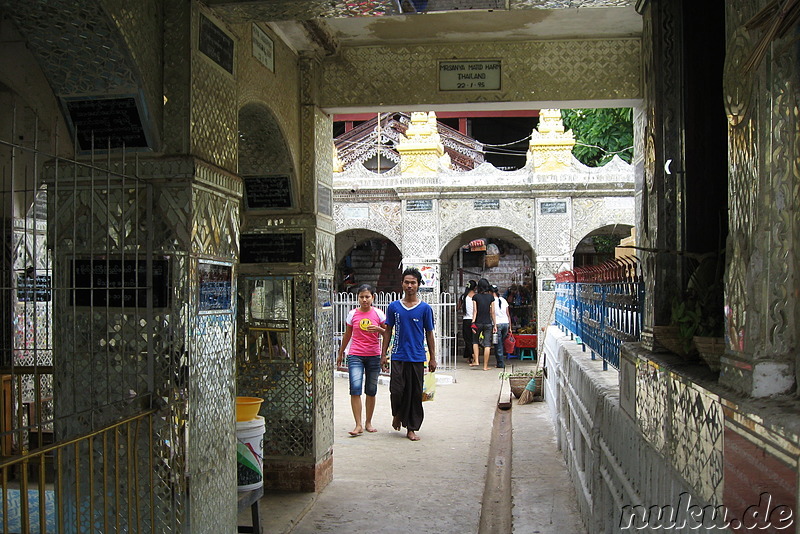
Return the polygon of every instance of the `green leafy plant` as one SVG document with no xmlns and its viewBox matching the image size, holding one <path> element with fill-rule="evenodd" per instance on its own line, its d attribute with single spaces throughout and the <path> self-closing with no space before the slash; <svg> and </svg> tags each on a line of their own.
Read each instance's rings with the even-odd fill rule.
<svg viewBox="0 0 800 534">
<path fill-rule="evenodd" d="M 604 165 L 617 155 L 623 160 L 630 163 L 633 155 L 633 114 L 631 108 L 602 108 L 598 109 L 562 109 L 562 119 L 566 128 L 572 130 L 576 139 L 576 144 L 572 151 L 575 157 L 585 165 L 594 167 Z"/>
<path fill-rule="evenodd" d="M 520 371 L 506 372 L 502 372 L 498 374 L 498 379 L 502 380 L 514 377 L 528 377 L 533 378 L 537 377 L 542 376 L 543 372 L 541 368 L 536 369 L 531 371 Z"/>
<path fill-rule="evenodd" d="M 722 337 L 724 325 L 722 310 L 723 304 L 723 283 L 720 271 L 723 261 L 721 254 L 706 258 L 697 265 L 690 277 L 682 299 L 677 299 L 673 301 L 671 313 L 671 324 L 678 328 L 678 334 L 685 352 L 690 352 L 693 348 L 693 337 L 697 336 L 710 337 Z"/>
</svg>

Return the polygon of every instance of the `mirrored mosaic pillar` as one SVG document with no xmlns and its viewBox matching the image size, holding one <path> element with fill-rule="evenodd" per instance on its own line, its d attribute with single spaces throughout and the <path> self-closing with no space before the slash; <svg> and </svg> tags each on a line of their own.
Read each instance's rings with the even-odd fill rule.
<svg viewBox="0 0 800 534">
<path fill-rule="evenodd" d="M 726 3 L 726 57 L 724 77 L 724 99 L 728 122 L 729 234 L 726 253 L 727 264 L 725 296 L 726 352 L 721 359 L 720 383 L 758 398 L 795 391 L 800 370 L 797 349 L 800 338 L 800 279 L 797 274 L 800 263 L 800 218 L 798 214 L 800 179 L 797 162 L 800 155 L 798 83 L 800 54 L 792 31 L 772 39 L 764 26 L 747 28 L 745 23 L 768 8 L 756 0 L 737 0 Z M 766 18 L 770 25 L 782 14 L 777 12 Z M 763 56 L 752 56 L 756 49 L 764 50 Z"/>
<path fill-rule="evenodd" d="M 292 491 L 321 491 L 333 477 L 333 369 L 335 357 L 333 343 L 333 314 L 334 228 L 332 198 L 332 170 L 333 154 L 331 118 L 316 107 L 319 63 L 311 57 L 299 61 L 301 89 L 300 125 L 301 139 L 299 171 L 291 172 L 291 161 L 286 161 L 287 186 L 292 192 L 286 198 L 288 205 L 280 216 L 268 208 L 247 209 L 243 220 L 240 275 L 238 296 L 239 314 L 237 353 L 237 394 L 264 398 L 260 413 L 266 421 L 263 470 L 265 488 Z M 258 172 L 274 171 L 274 162 L 262 165 Z"/>
<path fill-rule="evenodd" d="M 95 454 L 126 459 L 133 455 L 149 459 L 147 468 L 128 472 L 130 464 L 124 460 L 99 469 L 91 464 L 94 458 L 89 449 L 62 458 L 61 465 L 66 477 L 57 501 L 65 514 L 80 514 L 74 524 L 88 524 L 109 510 L 133 510 L 145 525 L 120 527 L 168 532 L 176 524 L 194 525 L 191 532 L 211 532 L 211 526 L 236 523 L 236 474 L 233 403 L 234 387 L 233 314 L 234 268 L 238 250 L 238 212 L 241 189 L 239 178 L 191 158 L 149 161 L 132 168 L 116 162 L 109 171 L 80 166 L 60 174 L 54 172 L 48 184 L 48 242 L 53 251 L 54 307 L 53 329 L 56 435 L 62 441 L 103 427 L 154 408 L 159 410 L 151 428 L 140 424 L 134 437 L 121 435 L 111 446 L 95 442 Z M 72 500 L 111 483 L 118 491 L 109 503 L 99 494 L 92 508 L 77 506 Z M 139 498 L 139 491 L 152 491 L 155 500 Z"/>
<path fill-rule="evenodd" d="M 642 252 L 644 279 L 646 284 L 643 318 L 642 344 L 649 350 L 659 350 L 657 327 L 670 324 L 671 305 L 680 290 L 677 252 L 683 245 L 680 241 L 682 218 L 682 211 L 680 183 L 683 166 L 682 130 L 684 126 L 681 108 L 681 97 L 683 85 L 681 67 L 681 2 L 653 1 L 642 3 L 643 27 L 643 52 L 642 56 L 645 104 L 643 189 L 637 223 L 637 239 L 641 247 L 656 250 L 660 252 Z M 665 165 L 670 160 L 669 171 Z"/>
</svg>

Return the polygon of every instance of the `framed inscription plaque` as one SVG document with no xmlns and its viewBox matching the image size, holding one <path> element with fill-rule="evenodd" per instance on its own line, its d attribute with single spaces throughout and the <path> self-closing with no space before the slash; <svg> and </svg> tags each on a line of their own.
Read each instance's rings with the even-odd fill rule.
<svg viewBox="0 0 800 534">
<path fill-rule="evenodd" d="M 240 238 L 240 263 L 304 263 L 303 248 L 304 241 L 302 233 L 266 233 L 264 234 L 242 234 Z"/>
<path fill-rule="evenodd" d="M 271 209 L 292 208 L 292 197 L 291 184 L 289 175 L 268 175 L 266 176 L 250 176 L 244 177 L 246 208 L 250 210 L 263 209 Z"/>
</svg>

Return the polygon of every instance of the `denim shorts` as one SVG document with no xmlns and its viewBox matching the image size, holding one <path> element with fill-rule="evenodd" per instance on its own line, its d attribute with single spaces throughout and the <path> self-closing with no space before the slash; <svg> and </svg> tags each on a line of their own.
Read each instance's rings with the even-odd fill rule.
<svg viewBox="0 0 800 534">
<path fill-rule="evenodd" d="M 347 363 L 349 375 L 350 395 L 355 395 L 360 396 L 362 393 L 362 387 L 365 394 L 369 396 L 375 396 L 377 393 L 378 378 L 381 370 L 380 360 L 380 356 L 362 356 L 348 355 L 347 359 Z M 364 376 L 366 373 L 366 382 L 364 382 Z"/>
<path fill-rule="evenodd" d="M 479 344 L 483 347 L 493 347 L 492 339 L 494 326 L 490 323 L 486 324 L 482 324 L 478 323 L 480 324 L 476 324 L 477 328 L 476 339 L 479 340 Z M 481 333 L 483 335 L 481 338 Z"/>
</svg>

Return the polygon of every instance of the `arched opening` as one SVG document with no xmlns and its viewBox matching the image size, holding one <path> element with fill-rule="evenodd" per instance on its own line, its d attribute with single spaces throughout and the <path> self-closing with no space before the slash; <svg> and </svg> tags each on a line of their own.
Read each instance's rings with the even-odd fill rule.
<svg viewBox="0 0 800 534">
<path fill-rule="evenodd" d="M 370 284 L 379 292 L 395 292 L 400 291 L 400 277 L 402 257 L 399 248 L 390 240 L 377 232 L 363 229 L 352 229 L 336 234 L 336 256 L 337 260 L 334 278 L 335 289 L 340 292 L 352 292 L 361 284 L 366 283 Z"/>
<path fill-rule="evenodd" d="M 615 224 L 601 227 L 591 231 L 579 241 L 573 253 L 573 267 L 581 267 L 600 264 L 615 257 L 615 250 L 622 240 L 631 235 L 632 226 L 624 224 Z"/>
<path fill-rule="evenodd" d="M 238 150 L 239 172 L 244 177 L 264 174 L 287 173 L 292 172 L 292 160 L 283 134 L 278 123 L 270 110 L 261 104 L 252 103 L 244 106 L 239 112 Z"/>
</svg>

